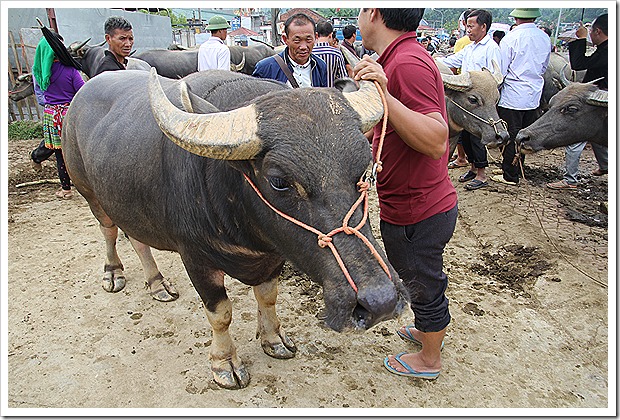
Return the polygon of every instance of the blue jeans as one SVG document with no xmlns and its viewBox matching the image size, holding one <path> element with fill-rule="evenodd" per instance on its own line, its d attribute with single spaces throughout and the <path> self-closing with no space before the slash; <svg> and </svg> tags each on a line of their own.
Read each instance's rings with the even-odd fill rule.
<svg viewBox="0 0 620 420">
<path fill-rule="evenodd" d="M 455 205 L 451 210 L 430 217 L 415 224 L 404 226 L 394 225 L 381 220 L 380 225 L 383 240 L 388 259 L 398 273 L 409 293 L 411 301 L 410 305 L 415 317 L 415 328 L 423 332 L 437 332 L 443 330 L 449 323 L 451 318 L 448 307 L 448 300 L 445 293 L 448 283 L 447 277 L 443 270 L 443 253 L 445 246 L 452 237 L 456 223 L 459 206 Z"/>
<path fill-rule="evenodd" d="M 582 142 L 566 146 L 565 150 L 566 158 L 564 180 L 570 184 L 575 184 L 579 182 L 579 165 L 580 157 L 587 143 L 586 142 Z M 608 146 L 599 145 L 599 144 L 592 143 L 592 147 L 600 169 L 606 171 L 608 170 Z"/>
</svg>

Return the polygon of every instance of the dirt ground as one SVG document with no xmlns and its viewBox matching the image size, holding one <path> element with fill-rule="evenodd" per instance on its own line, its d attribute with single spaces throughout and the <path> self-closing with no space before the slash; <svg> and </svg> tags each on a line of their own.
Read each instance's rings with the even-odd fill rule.
<svg viewBox="0 0 620 420">
<path fill-rule="evenodd" d="M 123 292 L 108 294 L 100 286 L 104 257 L 104 242 L 97 223 L 81 195 L 65 201 L 53 196 L 59 184 L 43 184 L 16 188 L 19 183 L 56 177 L 55 162 L 45 162 L 41 173 L 30 167 L 28 153 L 38 140 L 8 142 L 8 299 L 2 299 L 8 314 L 8 382 L 8 408 L 351 408 L 336 413 L 350 415 L 358 408 L 493 408 L 516 414 L 515 408 L 569 409 L 558 413 L 600 413 L 600 409 L 615 407 L 615 397 L 609 395 L 608 303 L 608 280 L 607 176 L 598 178 L 588 175 L 597 166 L 589 146 L 582 157 L 583 186 L 576 192 L 553 192 L 543 185 L 561 176 L 564 157 L 563 149 L 527 157 L 525 174 L 528 181 L 516 187 L 491 182 L 488 188 L 469 192 L 456 180 L 461 170 L 450 170 L 459 195 L 459 216 L 456 231 L 445 252 L 445 268 L 451 282 L 447 293 L 453 318 L 446 337 L 441 376 L 434 382 L 394 376 L 381 365 L 386 354 L 417 349 L 394 334 L 399 325 L 413 322 L 410 310 L 396 320 L 386 321 L 364 333 L 336 333 L 323 326 L 318 316 L 323 305 L 321 289 L 289 266 L 281 277 L 278 310 L 283 326 L 299 347 L 295 359 L 275 360 L 264 354 L 255 336 L 256 305 L 251 288 L 231 279 L 226 279 L 234 310 L 231 333 L 252 377 L 248 388 L 231 391 L 218 388 L 212 380 L 208 360 L 211 332 L 202 305 L 176 253 L 153 251 L 163 274 L 172 278 L 181 296 L 175 303 L 160 303 L 147 296 L 141 267 L 127 239 L 120 237 L 118 245 L 128 282 Z M 377 201 L 373 196 L 371 222 L 378 237 Z M 395 411 L 358 411 L 359 415 L 386 415 Z M 291 411 L 296 415 L 323 414 L 323 410 Z M 229 412 L 199 410 L 193 414 L 210 415 Z M 419 415 L 426 410 L 404 411 L 400 415 Z M 157 411 L 153 412 L 179 415 L 183 411 Z M 491 150 L 496 161 L 500 153 Z"/>
</svg>

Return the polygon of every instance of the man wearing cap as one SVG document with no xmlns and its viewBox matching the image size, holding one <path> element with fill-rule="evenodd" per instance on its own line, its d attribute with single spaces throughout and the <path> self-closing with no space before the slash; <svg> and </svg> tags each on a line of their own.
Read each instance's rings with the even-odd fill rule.
<svg viewBox="0 0 620 420">
<path fill-rule="evenodd" d="M 550 56 L 549 37 L 534 24 L 535 19 L 541 15 L 538 8 L 516 8 L 509 15 L 515 18 L 516 25 L 502 40 L 500 47 L 502 73 L 505 77 L 500 93 L 500 100 L 498 104 L 498 114 L 500 118 L 507 122 L 510 139 L 503 152 L 502 175 L 495 175 L 490 178 L 495 181 L 510 185 L 518 185 L 521 172 L 521 166 L 516 158 L 517 152 L 515 137 L 519 131 L 533 123 L 538 117 L 537 109 L 539 105 L 544 83 L 543 76 L 548 65 Z M 521 164 L 524 159 L 524 155 L 519 153 Z"/>
<path fill-rule="evenodd" d="M 231 27 L 226 20 L 221 16 L 215 15 L 209 21 L 207 28 L 211 33 L 211 37 L 200 46 L 198 54 L 198 71 L 202 71 L 212 69 L 230 70 L 230 51 L 225 42 L 227 35 L 227 29 Z"/>
</svg>

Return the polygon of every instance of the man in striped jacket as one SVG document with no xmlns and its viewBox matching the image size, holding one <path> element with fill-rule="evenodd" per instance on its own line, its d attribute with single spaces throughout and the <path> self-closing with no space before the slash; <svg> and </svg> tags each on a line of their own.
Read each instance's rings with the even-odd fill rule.
<svg viewBox="0 0 620 420">
<path fill-rule="evenodd" d="M 311 52 L 327 63 L 327 87 L 334 87 L 334 80 L 348 76 L 345 66 L 345 60 L 341 51 L 331 45 L 331 40 L 333 37 L 333 27 L 330 21 L 325 20 L 316 23 L 317 40 L 312 51 Z"/>
</svg>

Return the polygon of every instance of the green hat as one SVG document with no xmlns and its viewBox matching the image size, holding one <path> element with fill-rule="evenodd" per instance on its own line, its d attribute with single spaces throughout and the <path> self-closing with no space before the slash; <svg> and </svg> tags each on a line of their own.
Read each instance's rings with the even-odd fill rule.
<svg viewBox="0 0 620 420">
<path fill-rule="evenodd" d="M 207 30 L 212 30 L 227 29 L 231 27 L 228 23 L 222 16 L 217 15 L 212 17 L 211 17 L 208 23 Z"/>
<path fill-rule="evenodd" d="M 516 8 L 512 10 L 512 11 L 509 15 L 515 18 L 526 19 L 534 19 L 540 17 L 541 15 L 539 8 Z"/>
</svg>

